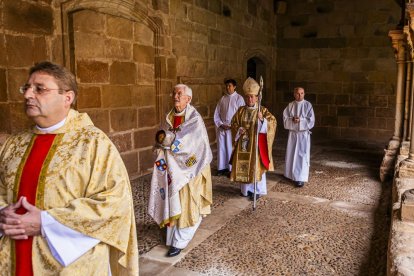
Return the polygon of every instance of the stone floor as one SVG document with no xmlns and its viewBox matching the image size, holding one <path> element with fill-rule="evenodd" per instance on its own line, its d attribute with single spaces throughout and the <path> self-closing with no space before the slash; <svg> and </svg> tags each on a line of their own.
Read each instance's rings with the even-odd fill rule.
<svg viewBox="0 0 414 276">
<path fill-rule="evenodd" d="M 140 257 L 140 275 L 316 275 L 386 275 L 386 263 L 387 241 L 389 230 L 390 184 L 380 184 L 378 177 L 378 170 L 383 154 L 382 148 L 339 143 L 312 141 L 310 180 L 303 188 L 295 188 L 290 181 L 283 177 L 284 152 L 285 142 L 280 140 L 275 146 L 274 157 L 277 168 L 275 172 L 268 173 L 268 195 L 258 201 L 256 211 L 252 210 L 251 202 L 239 196 L 239 189 L 225 177 L 213 177 L 213 196 L 214 202 L 212 214 L 204 219 L 196 235 L 190 244 L 179 256 L 172 258 L 164 257 L 167 249 L 163 244 L 164 234 L 146 214 L 146 207 L 150 182 L 150 175 L 133 181 L 133 188 L 136 211 Z"/>
</svg>

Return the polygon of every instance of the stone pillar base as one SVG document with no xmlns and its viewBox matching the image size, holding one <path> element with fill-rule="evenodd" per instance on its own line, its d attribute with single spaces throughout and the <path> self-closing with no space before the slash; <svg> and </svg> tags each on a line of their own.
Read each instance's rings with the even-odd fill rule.
<svg viewBox="0 0 414 276">
<path fill-rule="evenodd" d="M 406 159 L 400 162 L 398 172 L 397 171 L 398 177 L 408 179 L 414 179 L 414 160 L 408 159 Z"/>
<path fill-rule="evenodd" d="M 409 141 L 405 141 L 401 143 L 401 146 L 399 150 L 400 155 L 403 155 L 408 157 L 410 148 L 410 143 Z"/>
<path fill-rule="evenodd" d="M 401 213 L 401 220 L 404 221 L 410 222 L 414 222 L 414 189 L 410 189 L 410 190 L 405 191 L 403 195 L 402 194 Z"/>
<path fill-rule="evenodd" d="M 414 189 L 414 180 L 410 179 L 400 178 L 396 177 L 395 179 L 394 177 L 394 182 L 392 188 L 392 204 L 393 210 L 399 210 L 401 207 L 401 200 L 404 193 L 408 190 Z"/>
<path fill-rule="evenodd" d="M 397 154 L 398 151 L 400 146 L 400 141 L 391 139 L 387 147 L 384 151 L 384 155 L 383 160 L 380 167 L 380 179 L 383 183 L 387 180 L 391 179 L 394 173 L 394 167 Z"/>
</svg>

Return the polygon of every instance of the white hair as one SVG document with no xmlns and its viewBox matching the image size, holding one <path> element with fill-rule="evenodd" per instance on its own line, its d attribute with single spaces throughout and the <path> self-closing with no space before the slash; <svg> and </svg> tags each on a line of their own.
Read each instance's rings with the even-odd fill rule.
<svg viewBox="0 0 414 276">
<path fill-rule="evenodd" d="M 191 97 L 192 99 L 192 89 L 188 86 L 184 84 L 178 84 L 173 88 L 181 88 L 185 91 L 184 92 L 186 95 Z"/>
</svg>

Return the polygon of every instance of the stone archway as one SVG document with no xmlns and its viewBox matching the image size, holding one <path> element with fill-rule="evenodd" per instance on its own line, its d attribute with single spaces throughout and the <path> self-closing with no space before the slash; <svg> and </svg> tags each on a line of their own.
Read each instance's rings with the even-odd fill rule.
<svg viewBox="0 0 414 276">
<path fill-rule="evenodd" d="M 104 0 L 100 1 L 86 0 L 69 0 L 61 4 L 62 38 L 62 45 L 63 63 L 75 73 L 75 62 L 73 28 L 73 15 L 77 12 L 84 10 L 88 10 L 121 18 L 135 22 L 139 22 L 149 28 L 153 33 L 153 38 L 154 56 L 153 60 L 154 66 L 154 76 L 156 116 L 158 122 L 163 114 L 161 109 L 162 105 L 161 85 L 162 73 L 160 62 L 160 52 L 162 36 L 165 34 L 164 24 L 161 18 L 148 15 L 148 9 L 139 2 L 120 0 Z"/>
<path fill-rule="evenodd" d="M 87 112 L 96 126 L 105 131 L 117 147 L 120 152 L 129 173 L 132 178 L 149 172 L 152 167 L 152 141 L 160 121 L 162 103 L 161 80 L 166 78 L 161 62 L 166 59 L 160 56 L 161 41 L 165 33 L 163 19 L 149 15 L 150 11 L 140 3 L 127 0 L 104 0 L 100 1 L 82 0 L 74 0 L 61 3 L 62 39 L 62 61 L 77 77 L 80 92 L 77 107 L 81 112 Z M 163 48 L 163 56 L 168 55 Z"/>
</svg>

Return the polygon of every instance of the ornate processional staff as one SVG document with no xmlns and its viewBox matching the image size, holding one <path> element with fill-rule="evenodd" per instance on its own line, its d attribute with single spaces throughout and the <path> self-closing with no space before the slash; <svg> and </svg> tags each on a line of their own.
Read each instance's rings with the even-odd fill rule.
<svg viewBox="0 0 414 276">
<path fill-rule="evenodd" d="M 253 212 L 256 208 L 256 204 L 257 200 L 256 198 L 257 188 L 257 174 L 258 160 L 260 163 L 260 158 L 258 145 L 259 135 L 260 130 L 259 129 L 259 119 L 257 115 L 257 123 L 255 146 L 255 157 L 254 176 L 254 189 L 253 208 Z M 260 89 L 258 95 L 258 112 L 257 114 L 260 112 L 262 96 L 262 92 L 264 84 L 263 83 L 263 79 L 261 75 L 260 77 Z"/>
</svg>

